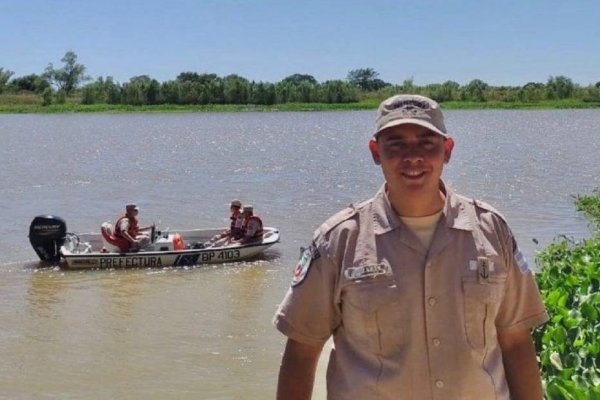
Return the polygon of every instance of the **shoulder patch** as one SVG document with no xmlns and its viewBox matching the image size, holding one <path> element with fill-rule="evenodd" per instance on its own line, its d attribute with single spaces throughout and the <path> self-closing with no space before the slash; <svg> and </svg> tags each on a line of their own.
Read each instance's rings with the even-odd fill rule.
<svg viewBox="0 0 600 400">
<path fill-rule="evenodd" d="M 513 237 L 513 250 L 514 258 L 515 262 L 521 271 L 521 272 L 526 273 L 530 271 L 528 263 L 525 257 L 521 251 L 515 239 Z"/>
<path fill-rule="evenodd" d="M 312 261 L 318 259 L 320 256 L 319 250 L 317 248 L 314 241 L 308 248 L 301 248 L 301 255 L 299 260 L 294 270 L 294 275 L 291 283 L 292 287 L 296 286 L 302 283 L 308 274 Z"/>
</svg>

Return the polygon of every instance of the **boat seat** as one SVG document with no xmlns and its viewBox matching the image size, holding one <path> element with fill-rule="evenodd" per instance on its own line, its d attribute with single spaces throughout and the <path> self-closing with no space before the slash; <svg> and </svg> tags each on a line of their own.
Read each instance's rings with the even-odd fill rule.
<svg viewBox="0 0 600 400">
<path fill-rule="evenodd" d="M 120 239 L 114 236 L 113 229 L 112 225 L 108 222 L 104 222 L 101 226 L 102 241 L 104 246 L 108 252 L 126 252 L 129 248 L 129 244 L 126 240 Z"/>
</svg>

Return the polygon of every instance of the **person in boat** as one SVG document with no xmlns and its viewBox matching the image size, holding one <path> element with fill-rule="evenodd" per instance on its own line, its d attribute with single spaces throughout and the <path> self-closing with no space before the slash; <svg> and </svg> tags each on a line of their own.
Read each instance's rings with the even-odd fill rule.
<svg viewBox="0 0 600 400">
<path fill-rule="evenodd" d="M 295 268 L 291 286 L 274 317 L 274 324 L 287 338 L 279 374 L 277 399 L 310 399 L 317 365 L 324 344 L 332 337 L 334 345 L 330 355 L 327 376 L 328 398 L 333 399 L 482 399 L 543 399 L 542 386 L 531 329 L 549 320 L 534 278 L 504 217 L 488 204 L 453 193 L 441 179 L 443 168 L 450 160 L 455 141 L 447 133 L 440 106 L 431 99 L 416 95 L 397 95 L 382 101 L 377 112 L 375 133 L 368 143 L 372 159 L 381 169 L 385 181 L 373 198 L 342 210 L 319 227 Z"/>
<path fill-rule="evenodd" d="M 224 246 L 230 243 L 232 240 L 241 239 L 243 234 L 242 227 L 243 222 L 242 207 L 241 200 L 235 199 L 230 202 L 230 227 L 222 232 L 212 237 L 203 247 L 212 247 Z"/>
<path fill-rule="evenodd" d="M 243 207 L 242 217 L 243 217 L 242 221 L 241 236 L 239 239 L 235 239 L 231 242 L 243 244 L 261 240 L 263 235 L 263 224 L 261 218 L 253 213 L 253 206 L 248 205 Z"/>
<path fill-rule="evenodd" d="M 116 239 L 120 242 L 119 247 L 123 251 L 135 252 L 148 246 L 151 241 L 149 235 L 140 232 L 151 230 L 152 226 L 140 228 L 138 224 L 138 219 L 139 209 L 136 204 L 126 204 L 126 213 L 119 218 L 115 224 L 114 235 Z"/>
</svg>

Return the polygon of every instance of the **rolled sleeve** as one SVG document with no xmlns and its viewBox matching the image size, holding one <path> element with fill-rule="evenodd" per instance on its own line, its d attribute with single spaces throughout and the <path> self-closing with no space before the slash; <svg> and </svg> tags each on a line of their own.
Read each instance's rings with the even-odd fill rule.
<svg viewBox="0 0 600 400">
<path fill-rule="evenodd" d="M 547 322 L 549 318 L 544 306 L 541 296 L 532 272 L 524 266 L 519 254 L 515 257 L 518 252 L 518 248 L 511 234 L 508 241 L 508 254 L 506 258 L 508 269 L 507 284 L 506 291 L 495 322 L 498 332 L 506 332 L 520 330 L 528 330 Z"/>
</svg>

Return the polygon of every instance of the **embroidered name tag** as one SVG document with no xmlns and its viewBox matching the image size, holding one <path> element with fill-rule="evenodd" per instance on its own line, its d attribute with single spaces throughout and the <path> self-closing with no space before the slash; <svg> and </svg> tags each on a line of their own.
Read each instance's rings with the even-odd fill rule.
<svg viewBox="0 0 600 400">
<path fill-rule="evenodd" d="M 347 279 L 352 280 L 357 280 L 361 279 L 370 278 L 381 275 L 392 275 L 391 267 L 386 264 L 370 264 L 372 265 L 367 265 L 349 268 L 344 271 L 344 275 Z"/>
</svg>

